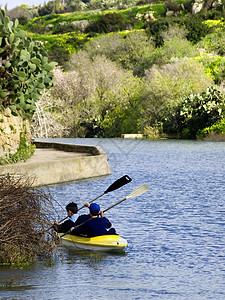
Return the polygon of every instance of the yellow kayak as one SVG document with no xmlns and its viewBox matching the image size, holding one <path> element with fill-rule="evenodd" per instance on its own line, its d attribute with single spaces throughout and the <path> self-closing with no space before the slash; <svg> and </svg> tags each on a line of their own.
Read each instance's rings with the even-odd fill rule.
<svg viewBox="0 0 225 300">
<path fill-rule="evenodd" d="M 87 237 L 83 237 L 67 234 L 63 236 L 62 235 L 64 234 L 58 234 L 63 237 L 62 238 L 62 240 L 63 244 L 72 245 L 76 248 L 79 249 L 102 251 L 123 250 L 127 245 L 127 240 L 123 238 L 118 235 L 105 235 L 94 237 L 89 238 Z"/>
</svg>

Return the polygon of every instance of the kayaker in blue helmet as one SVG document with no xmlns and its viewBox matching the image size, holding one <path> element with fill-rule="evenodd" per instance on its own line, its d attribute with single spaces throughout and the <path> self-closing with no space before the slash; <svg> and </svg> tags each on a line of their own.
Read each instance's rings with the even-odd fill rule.
<svg viewBox="0 0 225 300">
<path fill-rule="evenodd" d="M 104 212 L 100 210 L 100 206 L 96 203 L 92 203 L 90 204 L 86 201 L 85 206 L 89 207 L 89 211 L 92 218 L 88 220 L 76 228 L 72 227 L 69 232 L 73 235 L 83 236 L 92 237 L 111 234 L 116 234 L 114 227 L 109 230 L 108 230 L 111 226 L 111 225 L 110 221 L 106 218 L 104 216 Z"/>
</svg>

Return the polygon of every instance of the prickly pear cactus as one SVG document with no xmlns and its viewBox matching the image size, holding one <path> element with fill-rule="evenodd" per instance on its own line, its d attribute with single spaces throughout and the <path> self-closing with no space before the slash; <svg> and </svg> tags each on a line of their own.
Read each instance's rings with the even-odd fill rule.
<svg viewBox="0 0 225 300">
<path fill-rule="evenodd" d="M 15 115 L 19 114 L 24 117 L 30 119 L 35 111 L 36 107 L 35 103 L 40 97 L 44 89 L 47 89 L 51 87 L 53 78 L 53 74 L 51 71 L 55 65 L 54 61 L 49 63 L 46 53 L 41 46 L 28 37 L 26 37 L 26 33 L 18 27 L 18 20 L 12 21 L 7 17 L 4 10 L 0 10 L 0 110 L 9 107 Z"/>
</svg>

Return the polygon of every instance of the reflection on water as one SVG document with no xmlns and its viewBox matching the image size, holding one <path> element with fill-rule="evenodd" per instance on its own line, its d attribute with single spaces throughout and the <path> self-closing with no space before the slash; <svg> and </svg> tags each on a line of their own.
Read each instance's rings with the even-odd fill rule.
<svg viewBox="0 0 225 300">
<path fill-rule="evenodd" d="M 117 252 L 109 251 L 105 252 L 101 251 L 96 251 L 76 249 L 73 247 L 66 246 L 66 256 L 65 255 L 65 247 L 61 246 L 59 249 L 58 254 L 58 260 L 61 256 L 61 262 L 64 262 L 68 264 L 76 262 L 81 262 L 90 266 L 90 267 L 97 268 L 99 264 L 105 260 L 111 257 L 112 259 L 116 259 L 117 257 L 126 256 L 126 252 L 125 251 Z"/>
<path fill-rule="evenodd" d="M 123 175 L 127 174 L 133 179 L 131 183 L 98 199 L 101 208 L 105 209 L 120 200 L 129 195 L 132 190 L 145 183 L 150 187 L 150 191 L 137 198 L 129 199 L 107 212 L 106 216 L 121 236 L 127 239 L 129 245 L 123 254 L 104 253 L 76 250 L 72 248 L 60 246 L 54 261 L 39 260 L 32 266 L 22 269 L 0 267 L 1 299 L 72 299 L 119 299 L 225 299 L 224 283 L 225 279 L 225 194 L 224 161 L 225 143 L 178 141 L 161 141 L 106 139 L 69 139 L 64 142 L 99 145 L 106 151 L 113 175 L 84 181 L 48 187 L 59 203 L 57 209 L 63 219 L 65 215 L 63 208 L 68 202 L 75 201 L 80 208 L 85 201 L 93 199 L 102 193 L 114 181 Z M 80 213 L 86 213 L 85 209 Z"/>
</svg>

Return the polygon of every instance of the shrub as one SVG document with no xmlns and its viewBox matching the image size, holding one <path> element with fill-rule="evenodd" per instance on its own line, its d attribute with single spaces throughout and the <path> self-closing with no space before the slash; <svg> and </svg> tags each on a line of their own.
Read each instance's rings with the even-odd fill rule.
<svg viewBox="0 0 225 300">
<path fill-rule="evenodd" d="M 94 39 L 85 45 L 84 49 L 88 54 L 91 58 L 97 55 L 103 55 L 120 65 L 125 69 L 132 70 L 134 75 L 144 76 L 145 70 L 151 67 L 155 61 L 157 56 L 157 52 L 154 47 L 154 44 L 151 38 L 146 35 L 145 31 L 135 31 L 125 34 L 115 33 L 105 36 Z"/>
<path fill-rule="evenodd" d="M 74 30 L 76 29 L 74 25 L 70 23 L 66 23 L 68 24 L 58 24 L 55 26 L 53 32 L 52 30 L 52 34 L 62 34 L 64 33 L 76 31 Z"/>
<path fill-rule="evenodd" d="M 45 231 L 49 226 L 49 221 L 53 220 L 53 212 L 56 214 L 54 207 L 54 199 L 42 189 L 36 189 L 32 186 L 33 182 L 33 179 L 17 174 L 0 174 L 0 208 L 1 214 L 0 237 L 0 265 L 25 265 L 34 261 L 38 255 L 45 256 L 49 256 L 55 248 L 57 240 L 54 233 Z"/>
<path fill-rule="evenodd" d="M 164 19 L 160 19 L 162 20 L 152 21 L 151 20 L 148 24 L 147 32 L 151 37 L 152 35 L 156 47 L 160 47 L 163 46 L 164 42 L 162 35 L 163 30 L 164 31 L 167 31 L 169 27 L 169 23 L 168 20 Z"/>
<path fill-rule="evenodd" d="M 199 129 L 196 135 L 197 138 L 200 139 L 205 138 L 210 135 L 213 134 L 220 134 L 225 135 L 225 118 L 224 118 L 212 125 L 203 129 Z"/>
<path fill-rule="evenodd" d="M 196 58 L 197 60 L 202 63 L 205 68 L 206 72 L 206 73 L 213 77 L 214 83 L 217 84 L 221 84 L 225 79 L 225 67 L 224 69 L 225 63 L 225 58 L 221 56 L 217 55 L 214 55 L 204 54 Z"/>
<path fill-rule="evenodd" d="M 64 6 L 60 1 L 54 0 L 56 1 L 50 1 L 44 4 L 44 5 L 39 7 L 38 12 L 40 16 L 49 15 L 57 13 L 62 13 L 64 10 Z"/>
<path fill-rule="evenodd" d="M 14 154 L 9 154 L 8 157 L 3 158 L 2 156 L 0 159 L 0 165 L 10 164 L 13 163 L 24 162 L 33 155 L 33 154 L 35 150 L 35 145 L 31 144 L 32 143 L 27 144 L 27 136 L 26 127 L 24 126 L 23 130 L 20 134 L 20 143 L 16 153 Z M 14 130 L 12 125 L 11 130 Z"/>
<path fill-rule="evenodd" d="M 63 67 L 70 57 L 70 55 L 77 51 L 78 48 L 83 46 L 88 40 L 89 38 L 87 35 L 80 32 L 68 32 L 68 33 L 52 35 L 53 34 L 43 35 L 37 35 L 33 36 L 33 39 L 40 41 L 42 41 L 44 49 L 45 49 L 48 55 L 48 58 L 57 62 Z"/>
<path fill-rule="evenodd" d="M 205 75 L 204 67 L 193 59 L 183 59 L 181 60 L 174 60 L 174 62 L 160 67 L 155 66 L 147 72 L 145 80 L 146 88 L 143 94 L 141 104 L 143 112 L 142 113 L 142 128 L 149 126 L 154 126 L 154 124 L 163 122 L 165 133 L 175 133 L 179 131 L 178 125 L 179 121 L 174 116 L 176 110 L 184 97 L 186 97 L 192 93 L 200 93 L 212 84 L 212 79 Z"/>
<path fill-rule="evenodd" d="M 67 73 L 63 73 L 58 67 L 55 71 L 55 86 L 40 100 L 38 104 L 42 109 L 39 115 L 35 114 L 33 120 L 33 135 L 40 137 L 70 136 L 71 137 L 91 137 L 95 136 L 102 137 L 112 137 L 119 136 L 123 133 L 132 131 L 136 132 L 138 127 L 138 120 L 140 116 L 139 109 L 139 104 L 142 86 L 142 81 L 138 78 L 134 77 L 131 72 L 127 72 L 104 56 L 97 56 L 92 59 L 84 52 L 80 51 L 72 56 L 68 64 L 71 68 Z M 39 124 L 39 122 L 43 120 L 43 124 Z"/>
<path fill-rule="evenodd" d="M 194 44 L 196 44 L 203 38 L 212 31 L 211 30 L 205 23 L 204 23 L 202 19 L 197 16 L 192 16 L 192 17 L 184 19 L 184 24 L 187 30 L 188 30 L 187 39 L 193 43 Z"/>
<path fill-rule="evenodd" d="M 70 57 L 70 52 L 64 48 L 64 47 L 57 44 L 52 44 L 51 50 L 48 51 L 48 57 L 51 61 L 52 60 L 54 59 L 59 65 L 64 66 L 68 61 Z"/>
<path fill-rule="evenodd" d="M 166 0 L 165 3 L 166 9 L 170 11 L 177 12 L 181 10 L 182 10 L 182 9 L 181 5 L 172 0 Z"/>
<path fill-rule="evenodd" d="M 191 95 L 184 99 L 183 100 L 177 111 L 177 115 L 179 115 L 180 119 L 180 132 L 183 138 L 188 138 L 195 139 L 197 134 L 198 130 L 202 129 L 206 127 L 210 127 L 212 124 L 216 123 L 222 119 L 225 111 L 225 96 L 219 91 L 216 88 L 212 87 L 205 91 L 200 94 Z"/>
<path fill-rule="evenodd" d="M 146 138 L 151 139 L 159 139 L 165 137 L 165 134 L 163 132 L 163 128 L 162 123 L 158 123 L 153 126 L 148 126 L 148 125 L 143 129 L 143 133 Z"/>
<path fill-rule="evenodd" d="M 224 56 L 225 54 L 225 38 L 224 31 L 221 30 L 211 34 L 207 35 L 207 36 L 203 41 L 198 44 L 203 47 L 204 47 L 205 50 L 209 52 L 213 52 L 221 56 Z"/>
<path fill-rule="evenodd" d="M 164 45 L 160 48 L 158 52 L 158 56 L 156 61 L 160 64 L 164 64 L 168 63 L 172 60 L 179 59 L 186 57 L 192 58 L 198 56 L 200 52 L 196 49 L 198 48 L 185 38 L 186 33 L 186 29 L 180 28 L 176 26 L 170 26 L 168 30 L 162 34 L 164 41 Z"/>
<path fill-rule="evenodd" d="M 153 36 L 153 38 L 155 42 L 156 47 L 160 47 L 163 46 L 164 42 L 163 34 L 162 33 L 168 30 L 170 26 L 178 25 L 180 27 L 185 27 L 187 31 L 186 36 L 186 38 L 194 44 L 198 43 L 204 37 L 211 32 L 211 30 L 207 24 L 203 22 L 201 18 L 194 16 L 190 17 L 179 17 L 175 18 L 173 17 L 169 18 L 159 19 L 155 21 L 149 21 L 147 31 L 150 36 Z"/>
<path fill-rule="evenodd" d="M 86 28 L 85 32 L 87 33 L 91 32 L 102 33 L 107 33 L 115 31 L 123 30 L 124 28 L 124 23 L 123 18 L 120 14 L 114 13 L 106 13 L 108 14 L 101 15 L 97 21 L 95 21 Z"/>
</svg>

